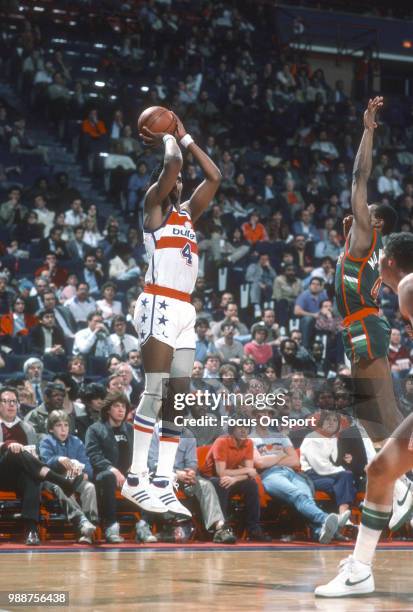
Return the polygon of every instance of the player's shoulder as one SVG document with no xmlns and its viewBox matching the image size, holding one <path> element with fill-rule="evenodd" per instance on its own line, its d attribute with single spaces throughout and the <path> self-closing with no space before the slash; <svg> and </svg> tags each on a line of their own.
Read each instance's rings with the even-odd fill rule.
<svg viewBox="0 0 413 612">
<path fill-rule="evenodd" d="M 409 273 L 401 280 L 398 286 L 398 292 L 399 296 L 407 295 L 412 296 L 413 292 L 413 273 Z"/>
</svg>

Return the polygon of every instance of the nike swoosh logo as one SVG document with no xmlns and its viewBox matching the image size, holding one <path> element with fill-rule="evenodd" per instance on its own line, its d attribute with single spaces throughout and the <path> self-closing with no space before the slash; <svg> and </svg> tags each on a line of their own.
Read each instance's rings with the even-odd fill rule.
<svg viewBox="0 0 413 612">
<path fill-rule="evenodd" d="M 370 578 L 371 575 L 368 575 L 367 577 L 361 580 L 353 582 L 348 579 L 346 580 L 345 585 L 348 586 L 354 586 L 358 584 L 362 583 Z"/>
<path fill-rule="evenodd" d="M 402 506 L 405 502 L 410 491 L 411 485 L 411 481 L 409 484 L 406 492 L 405 495 L 401 501 L 397 500 L 397 504 L 400 506 Z"/>
</svg>

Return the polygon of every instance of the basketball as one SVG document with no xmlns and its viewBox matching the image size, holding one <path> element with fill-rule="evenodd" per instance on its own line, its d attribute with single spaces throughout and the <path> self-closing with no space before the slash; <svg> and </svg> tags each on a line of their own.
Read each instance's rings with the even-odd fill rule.
<svg viewBox="0 0 413 612">
<path fill-rule="evenodd" d="M 158 133 L 165 133 L 174 134 L 177 126 L 176 119 L 172 111 L 160 106 L 153 106 L 144 110 L 140 115 L 138 119 L 138 128 L 139 134 L 144 126 L 148 128 L 151 132 Z"/>
</svg>

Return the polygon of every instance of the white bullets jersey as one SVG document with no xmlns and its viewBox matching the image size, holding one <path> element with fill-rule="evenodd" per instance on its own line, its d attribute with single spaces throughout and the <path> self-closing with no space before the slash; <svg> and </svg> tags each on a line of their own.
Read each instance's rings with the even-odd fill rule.
<svg viewBox="0 0 413 612">
<path fill-rule="evenodd" d="M 162 225 L 154 231 L 144 230 L 144 243 L 149 263 L 145 278 L 145 284 L 153 284 L 189 294 L 194 290 L 198 272 L 198 250 L 195 231 L 189 213 L 185 211 L 177 212 L 172 206 Z"/>
</svg>

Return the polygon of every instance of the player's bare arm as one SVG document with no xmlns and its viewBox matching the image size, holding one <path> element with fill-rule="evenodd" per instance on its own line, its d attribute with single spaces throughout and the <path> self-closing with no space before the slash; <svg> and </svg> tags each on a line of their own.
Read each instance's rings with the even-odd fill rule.
<svg viewBox="0 0 413 612">
<path fill-rule="evenodd" d="M 153 147 L 161 146 L 165 140 L 165 148 L 163 166 L 162 171 L 157 182 L 150 187 L 146 195 L 144 205 L 144 225 L 149 229 L 155 229 L 162 223 L 163 219 L 162 204 L 174 188 L 183 163 L 182 154 L 174 136 L 162 133 L 154 133 L 144 126 L 142 129 L 141 137 L 146 145 Z"/>
<path fill-rule="evenodd" d="M 217 191 L 220 185 L 222 177 L 220 170 L 207 154 L 193 141 L 188 145 L 188 149 L 192 154 L 200 166 L 205 176 L 204 180 L 196 189 L 188 201 L 181 205 L 181 209 L 186 210 L 190 213 L 192 221 L 195 222 L 207 208 Z M 186 131 L 181 120 L 176 115 L 177 123 L 176 137 L 180 141 L 186 135 Z"/>
<path fill-rule="evenodd" d="M 367 200 L 367 186 L 372 168 L 372 156 L 374 131 L 377 127 L 376 118 L 376 114 L 383 104 L 383 97 L 377 97 L 369 101 L 368 106 L 364 114 L 364 131 L 354 164 L 353 171 L 352 195 L 351 199 L 353 218 L 350 241 L 350 253 L 355 257 L 364 257 L 370 248 L 373 230 L 371 226 L 370 217 Z"/>
<path fill-rule="evenodd" d="M 404 318 L 410 322 L 410 326 L 413 326 L 413 274 L 409 274 L 400 281 L 398 286 L 399 308 L 401 313 Z"/>
</svg>

